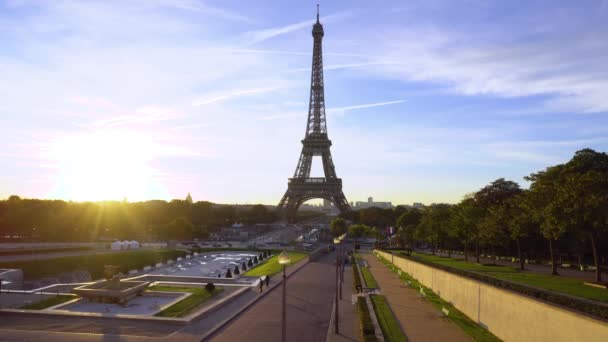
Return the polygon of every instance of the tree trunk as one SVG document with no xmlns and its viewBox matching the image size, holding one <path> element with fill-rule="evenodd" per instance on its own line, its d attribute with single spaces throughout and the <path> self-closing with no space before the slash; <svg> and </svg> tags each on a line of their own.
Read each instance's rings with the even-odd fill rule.
<svg viewBox="0 0 608 342">
<path fill-rule="evenodd" d="M 593 233 L 589 233 L 588 235 L 589 235 L 591 242 L 593 252 L 594 264 L 596 268 L 595 273 L 595 281 L 597 282 L 601 282 L 601 266 L 598 259 L 598 253 L 596 243 L 596 239 Z"/>
<path fill-rule="evenodd" d="M 553 246 L 553 242 L 550 238 L 549 241 L 549 243 L 550 253 L 552 265 L 551 264 L 552 270 L 551 274 L 554 275 L 559 275 L 558 271 L 557 273 L 557 268 Z"/>
<path fill-rule="evenodd" d="M 476 239 L 475 245 L 475 249 L 476 263 L 480 263 L 480 254 L 479 247 L 479 243 Z"/>
<path fill-rule="evenodd" d="M 468 262 L 468 243 L 465 242 L 464 245 L 464 260 Z"/>
<path fill-rule="evenodd" d="M 524 270 L 524 261 L 521 249 L 521 244 L 520 239 L 517 239 L 516 242 L 518 254 L 520 269 L 520 270 Z"/>
<path fill-rule="evenodd" d="M 452 250 L 450 249 L 452 248 L 448 249 L 448 258 L 451 258 Z"/>
</svg>

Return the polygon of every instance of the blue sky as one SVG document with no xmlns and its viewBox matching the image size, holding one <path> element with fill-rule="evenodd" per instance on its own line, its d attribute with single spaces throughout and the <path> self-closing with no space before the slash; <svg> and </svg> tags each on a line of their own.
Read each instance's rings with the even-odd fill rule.
<svg viewBox="0 0 608 342">
<path fill-rule="evenodd" d="M 15 194 L 27 197 L 59 198 L 76 200 L 182 198 L 190 191 L 195 199 L 226 203 L 278 203 L 298 160 L 306 121 L 312 47 L 311 26 L 315 18 L 316 1 L 5 1 L 0 1 L 0 131 L 3 138 L 0 153 L 0 198 Z M 587 147 L 606 152 L 608 144 L 608 1 L 321 1 L 321 20 L 324 25 L 325 89 L 329 134 L 333 142 L 332 153 L 348 201 L 364 200 L 368 196 L 395 203 L 455 202 L 500 176 L 525 184 L 522 177 L 551 165 L 567 161 L 576 150 Z"/>
</svg>

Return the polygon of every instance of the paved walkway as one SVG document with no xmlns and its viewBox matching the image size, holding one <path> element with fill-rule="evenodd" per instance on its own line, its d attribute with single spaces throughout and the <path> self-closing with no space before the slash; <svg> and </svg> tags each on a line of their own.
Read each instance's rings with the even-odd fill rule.
<svg viewBox="0 0 608 342">
<path fill-rule="evenodd" d="M 329 328 L 328 335 L 328 341 L 335 342 L 340 342 L 359 341 L 359 321 L 356 309 L 356 304 L 357 298 L 354 292 L 352 265 L 347 263 L 344 270 L 344 275 L 342 285 L 342 300 L 339 301 L 339 324 L 340 334 L 336 334 L 333 323 Z"/>
<path fill-rule="evenodd" d="M 389 270 L 385 265 L 369 252 L 362 252 L 362 256 L 369 264 L 370 270 L 380 287 L 381 294 L 385 296 L 395 316 L 399 322 L 409 341 L 442 341 L 458 342 L 463 341 L 472 341 L 472 338 L 465 333 L 457 326 L 446 318 L 442 318 L 439 314 L 439 310 L 431 304 L 420 298 L 417 291 L 405 285 L 403 281 L 394 273 Z"/>
<path fill-rule="evenodd" d="M 288 279 L 287 286 L 287 341 L 325 342 L 331 314 L 335 288 L 335 267 L 334 263 L 335 253 L 331 253 L 314 262 L 308 264 L 298 272 Z M 279 285 L 253 306 L 238 316 L 234 321 L 211 337 L 211 341 L 262 341 L 269 342 L 281 340 L 281 318 L 282 286 Z"/>
</svg>

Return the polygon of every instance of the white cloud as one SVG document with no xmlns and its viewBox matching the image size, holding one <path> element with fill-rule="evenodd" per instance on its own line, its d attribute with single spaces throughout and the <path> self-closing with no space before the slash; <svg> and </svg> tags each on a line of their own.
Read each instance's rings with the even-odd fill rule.
<svg viewBox="0 0 608 342">
<path fill-rule="evenodd" d="M 366 69 L 385 78 L 400 79 L 405 81 L 428 82 L 449 87 L 453 93 L 468 95 L 487 95 L 505 97 L 520 97 L 540 95 L 547 96 L 544 108 L 548 111 L 604 112 L 608 111 L 608 64 L 603 61 L 608 57 L 608 44 L 583 40 L 578 37 L 563 37 L 557 41 L 549 40 L 541 43 L 535 42 L 514 42 L 507 44 L 494 44 L 476 40 L 475 33 L 470 33 L 470 37 L 444 30 L 412 27 L 384 37 L 373 50 L 377 52 L 376 63 L 371 63 Z"/>
</svg>

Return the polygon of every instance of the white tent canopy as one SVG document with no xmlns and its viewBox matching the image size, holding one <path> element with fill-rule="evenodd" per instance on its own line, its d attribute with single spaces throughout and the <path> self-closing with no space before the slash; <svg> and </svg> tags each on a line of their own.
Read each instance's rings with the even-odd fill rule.
<svg viewBox="0 0 608 342">
<path fill-rule="evenodd" d="M 114 241 L 111 245 L 111 249 L 114 250 L 120 250 L 124 249 L 124 245 L 122 241 Z"/>
</svg>

